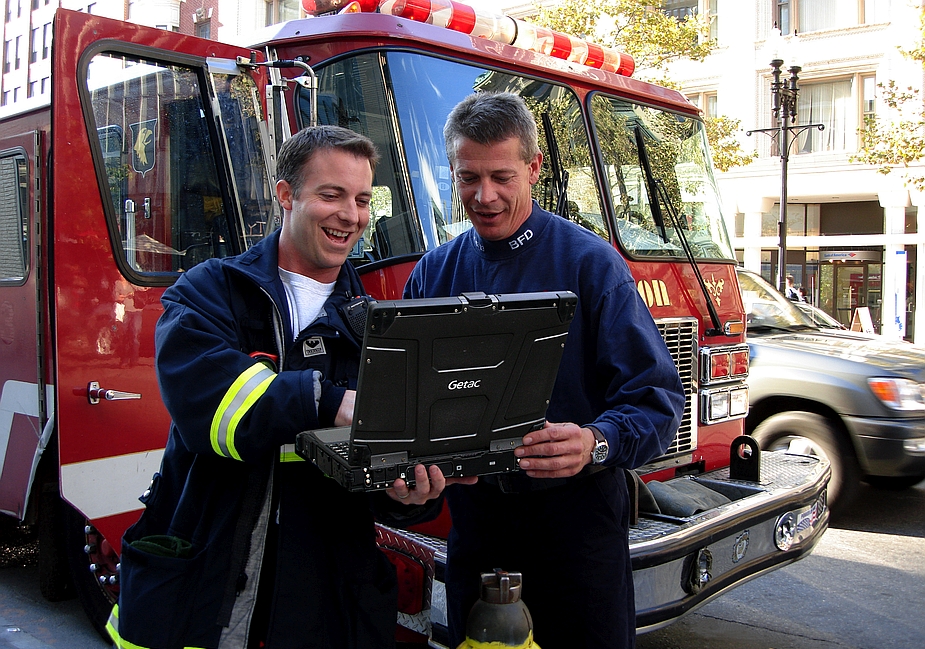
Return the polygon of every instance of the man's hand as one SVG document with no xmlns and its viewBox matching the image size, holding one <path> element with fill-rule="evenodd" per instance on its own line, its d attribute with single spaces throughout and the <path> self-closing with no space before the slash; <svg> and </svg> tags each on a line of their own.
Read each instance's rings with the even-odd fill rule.
<svg viewBox="0 0 925 649">
<path fill-rule="evenodd" d="M 421 505 L 430 500 L 438 498 L 446 486 L 452 484 L 475 484 L 478 480 L 477 476 L 454 478 L 445 478 L 440 468 L 435 465 L 426 468 L 421 464 L 414 466 L 415 488 L 410 490 L 404 480 L 398 478 L 386 492 L 392 499 L 407 505 Z"/>
<path fill-rule="evenodd" d="M 594 445 L 594 436 L 590 429 L 580 427 L 573 423 L 554 423 L 546 422 L 544 428 L 526 434 L 523 439 L 523 446 L 517 447 L 514 451 L 520 466 L 531 478 L 554 478 L 575 476 L 591 461 L 591 451 Z"/>
<path fill-rule="evenodd" d="M 335 416 L 334 423 L 335 426 L 348 426 L 352 424 L 356 395 L 356 391 L 352 390 L 346 390 L 338 411 Z"/>
</svg>

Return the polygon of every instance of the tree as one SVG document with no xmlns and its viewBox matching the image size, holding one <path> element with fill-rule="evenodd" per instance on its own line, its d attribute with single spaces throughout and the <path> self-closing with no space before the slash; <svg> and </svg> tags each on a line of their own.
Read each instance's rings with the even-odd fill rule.
<svg viewBox="0 0 925 649">
<path fill-rule="evenodd" d="M 662 12 L 660 3 L 655 0 L 602 0 L 598 2 L 583 0 L 563 0 L 552 6 L 536 6 L 537 12 L 530 20 L 534 23 L 620 50 L 632 56 L 643 75 L 662 74 L 657 83 L 671 87 L 677 87 L 667 76 L 667 67 L 671 62 L 687 59 L 702 62 L 717 46 L 715 40 L 709 38 L 709 17 L 696 15 L 679 20 Z M 757 152 L 743 152 L 735 136 L 741 121 L 720 115 L 706 119 L 707 136 L 711 149 L 714 166 L 721 171 L 748 164 L 757 157 Z"/>
<path fill-rule="evenodd" d="M 903 168 L 901 176 L 905 185 L 920 191 L 925 191 L 925 172 L 919 167 L 914 169 L 913 164 L 925 158 L 925 111 L 920 92 L 912 87 L 901 89 L 893 79 L 878 84 L 881 100 L 893 113 L 889 116 L 877 114 L 867 116 L 860 132 L 859 152 L 851 157 L 851 161 L 877 166 L 880 174 L 889 175 L 894 169 Z M 904 55 L 925 65 L 925 8 L 920 15 L 920 30 L 921 38 L 911 50 L 899 48 Z"/>
<path fill-rule="evenodd" d="M 633 57 L 639 69 L 650 71 L 664 71 L 668 63 L 681 59 L 701 61 L 716 47 L 716 41 L 709 39 L 709 17 L 695 15 L 679 20 L 662 12 L 659 3 L 653 0 L 602 0 L 598 2 L 583 0 L 563 0 L 554 6 L 538 6 L 533 22 L 552 29 L 610 46 L 615 46 Z"/>
</svg>

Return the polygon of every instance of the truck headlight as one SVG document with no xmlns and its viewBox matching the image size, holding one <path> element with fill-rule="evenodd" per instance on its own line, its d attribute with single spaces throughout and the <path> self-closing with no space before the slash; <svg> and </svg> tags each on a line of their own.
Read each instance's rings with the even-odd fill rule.
<svg viewBox="0 0 925 649">
<path fill-rule="evenodd" d="M 911 380 L 899 378 L 868 378 L 868 383 L 874 395 L 887 406 L 893 409 L 906 411 L 919 410 L 925 410 L 925 398 L 923 398 L 923 386 Z"/>
</svg>

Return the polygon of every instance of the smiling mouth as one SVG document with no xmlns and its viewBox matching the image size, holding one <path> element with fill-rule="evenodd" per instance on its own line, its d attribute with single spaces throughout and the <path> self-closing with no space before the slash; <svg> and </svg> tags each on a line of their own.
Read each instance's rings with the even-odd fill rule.
<svg viewBox="0 0 925 649">
<path fill-rule="evenodd" d="M 329 238 L 337 240 L 341 242 L 345 242 L 349 237 L 351 233 L 332 229 L 328 228 L 321 228 L 327 234 Z"/>
</svg>

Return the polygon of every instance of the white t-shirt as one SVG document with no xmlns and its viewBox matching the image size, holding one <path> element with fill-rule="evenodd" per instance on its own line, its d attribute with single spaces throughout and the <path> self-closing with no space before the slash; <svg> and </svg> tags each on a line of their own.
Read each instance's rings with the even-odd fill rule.
<svg viewBox="0 0 925 649">
<path fill-rule="evenodd" d="M 333 292 L 335 282 L 329 283 L 322 283 L 308 277 L 279 268 L 279 272 L 288 300 L 294 338 L 318 317 L 324 304 Z"/>
</svg>

